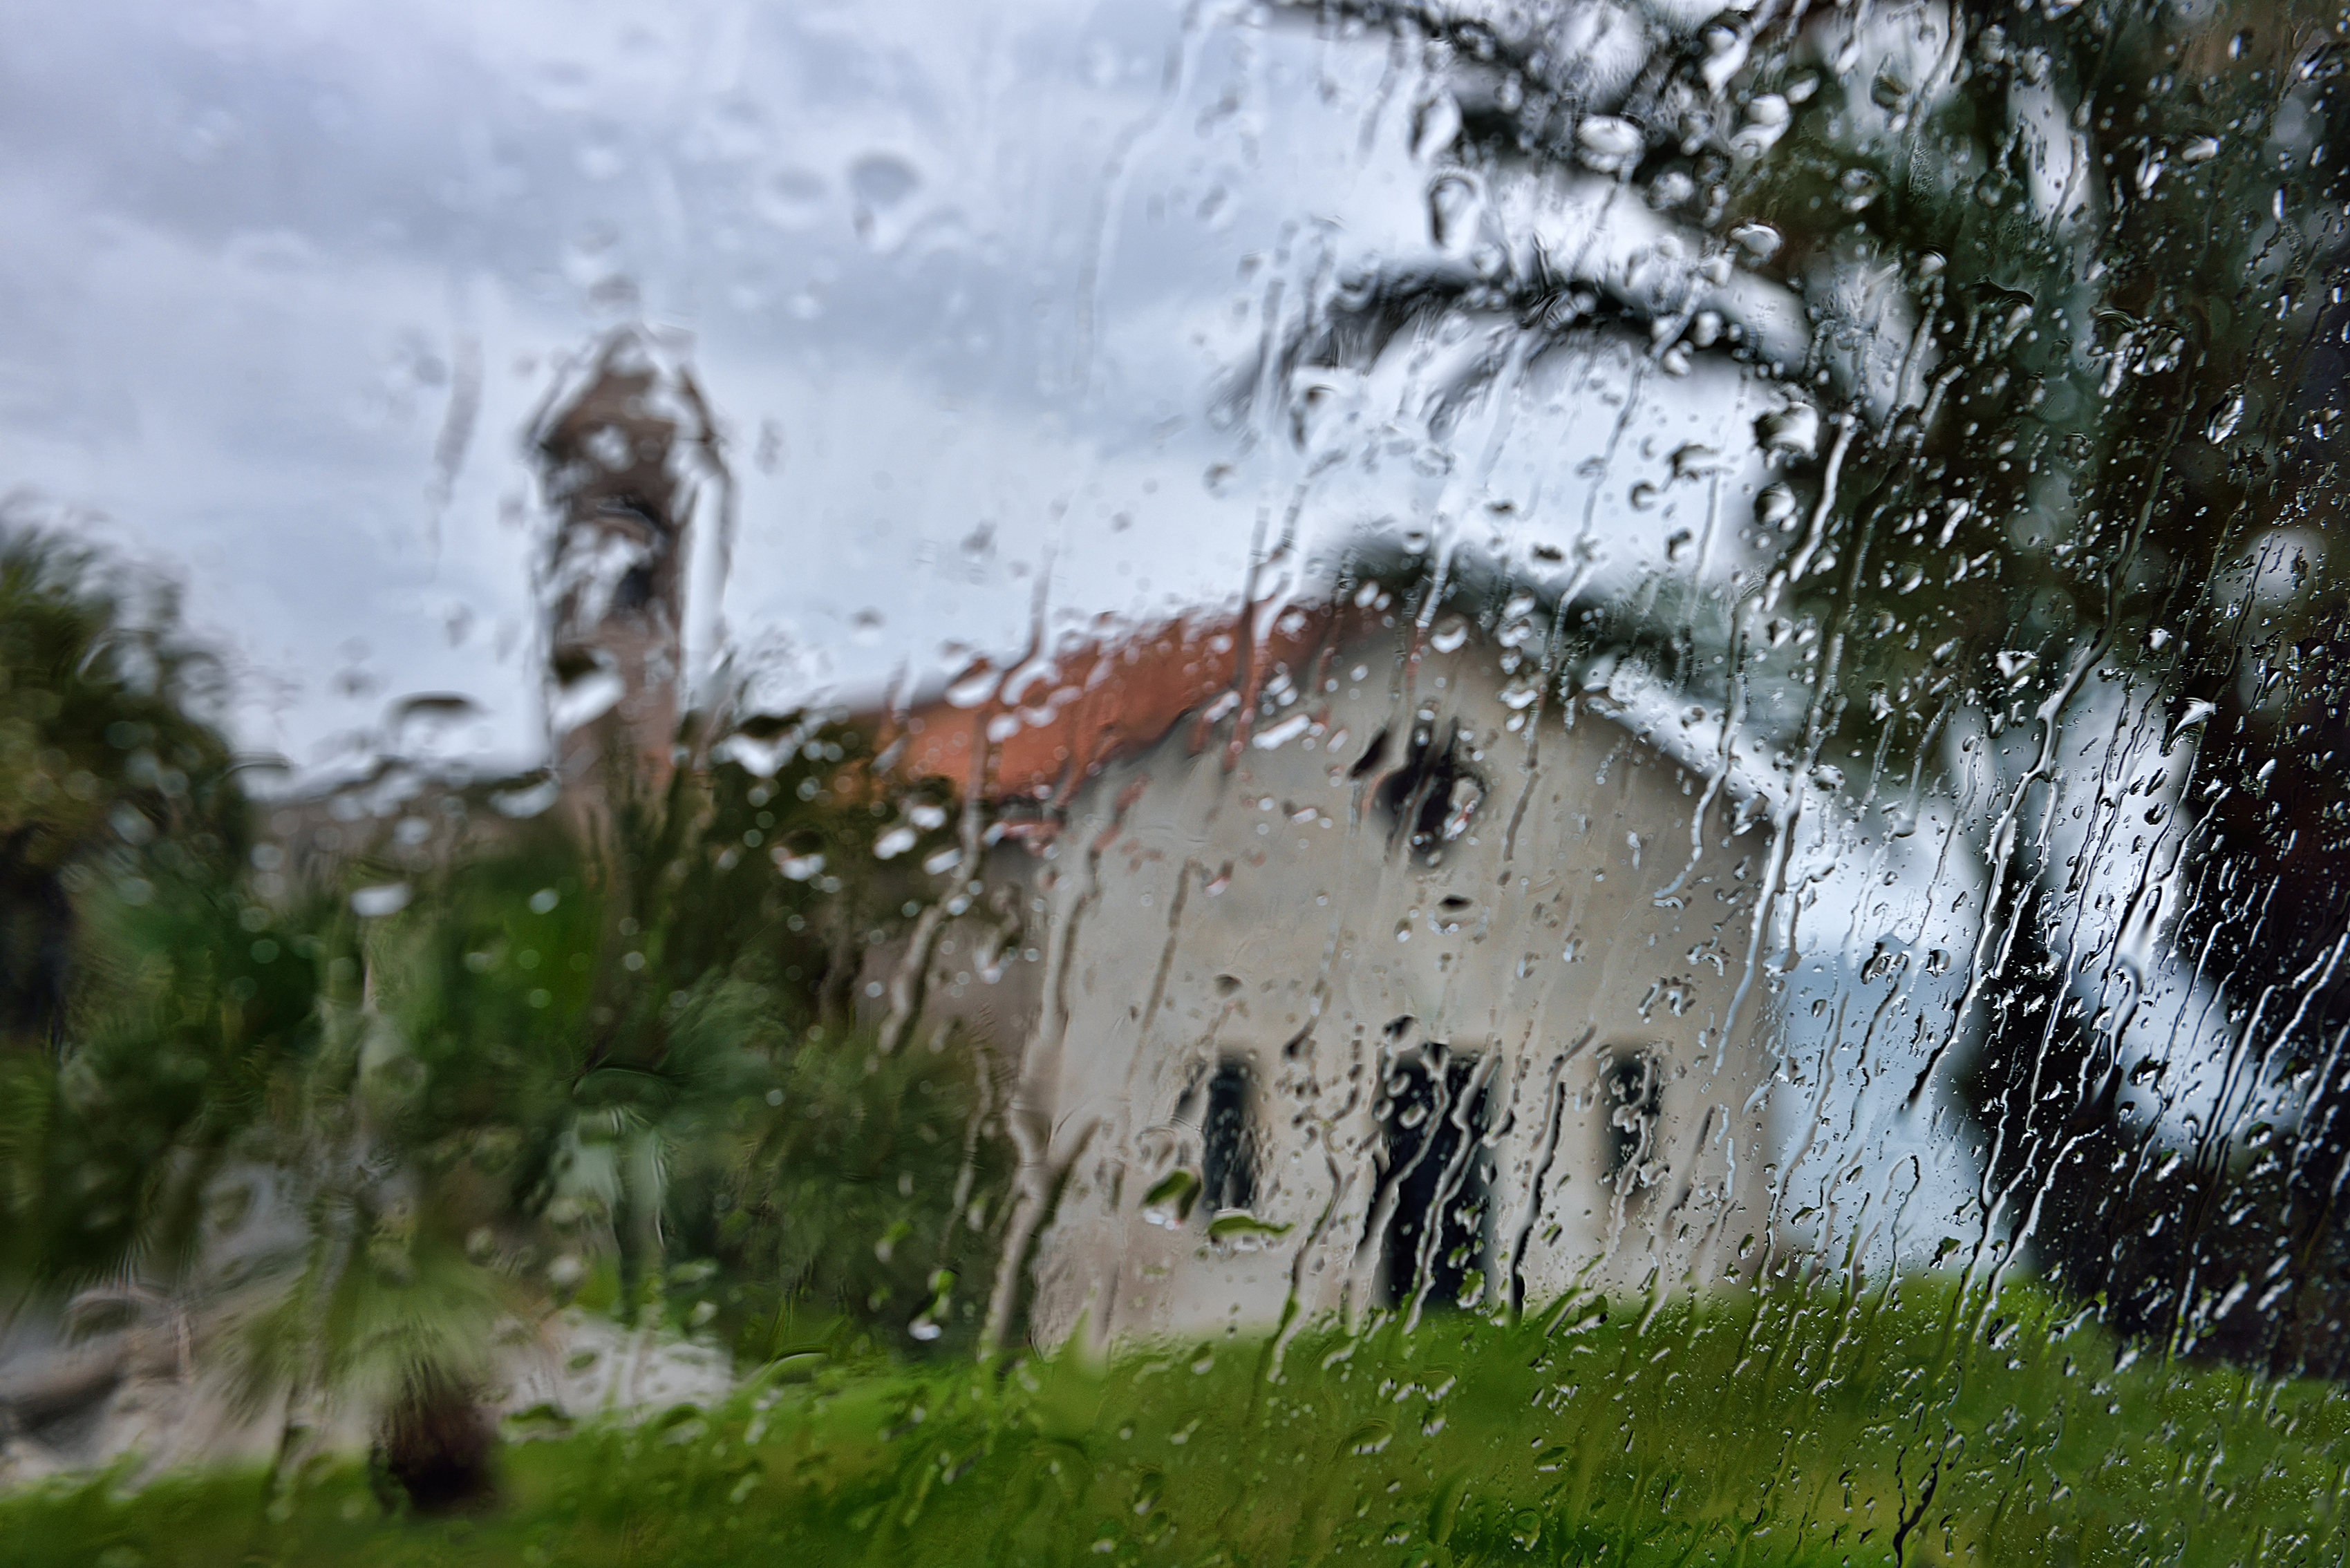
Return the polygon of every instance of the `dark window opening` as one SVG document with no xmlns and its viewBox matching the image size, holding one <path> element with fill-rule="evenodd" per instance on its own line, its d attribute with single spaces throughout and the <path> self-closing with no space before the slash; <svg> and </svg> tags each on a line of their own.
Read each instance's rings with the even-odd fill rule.
<svg viewBox="0 0 2350 1568">
<path fill-rule="evenodd" d="M 628 570 L 616 586 L 611 601 L 613 611 L 625 613 L 641 611 L 653 598 L 652 576 L 645 567 L 639 566 Z"/>
<path fill-rule="evenodd" d="M 657 549 L 665 546 L 676 529 L 665 507 L 636 494 L 605 497 L 596 508 L 594 514 L 601 518 L 623 520 L 633 524 Z"/>
<path fill-rule="evenodd" d="M 1382 1108 L 1383 1178 L 1394 1193 L 1392 1217 L 1382 1242 L 1379 1298 L 1392 1306 L 1418 1298 L 1426 1304 L 1447 1306 L 1461 1303 L 1472 1276 L 1487 1272 L 1490 1249 L 1489 1204 L 1494 1156 L 1485 1141 L 1492 1113 L 1491 1096 L 1477 1081 L 1478 1058 L 1431 1044 L 1422 1056 L 1399 1064 L 1388 1081 Z"/>
<path fill-rule="evenodd" d="M 1257 1152 L 1252 1073 L 1246 1062 L 1229 1060 L 1221 1064 L 1208 1082 L 1202 1129 L 1203 1214 L 1211 1217 L 1219 1210 L 1250 1208 L 1254 1202 Z"/>
<path fill-rule="evenodd" d="M 1483 799 L 1484 783 L 1461 758 L 1461 742 L 1458 725 L 1450 726 L 1440 746 L 1431 725 L 1416 726 L 1404 763 L 1379 784 L 1377 802 L 1389 822 L 1390 842 L 1403 841 L 1415 863 L 1431 867 L 1440 862 L 1445 846 L 1463 834 Z"/>
<path fill-rule="evenodd" d="M 573 647 L 556 649 L 551 656 L 552 670 L 558 687 L 567 690 L 590 678 L 603 672 L 608 667 L 608 660 L 598 657 L 592 649 Z"/>
<path fill-rule="evenodd" d="M 1633 1197 L 1651 1183 L 1655 1173 L 1656 1134 L 1661 1109 L 1661 1075 L 1656 1055 L 1646 1051 L 1627 1050 L 1617 1053 L 1602 1070 L 1601 1096 L 1604 1180 L 1620 1193 Z"/>
</svg>

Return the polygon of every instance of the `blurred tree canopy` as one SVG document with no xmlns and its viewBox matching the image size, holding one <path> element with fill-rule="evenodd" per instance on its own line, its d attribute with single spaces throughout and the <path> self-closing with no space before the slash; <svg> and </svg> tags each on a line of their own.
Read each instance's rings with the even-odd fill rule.
<svg viewBox="0 0 2350 1568">
<path fill-rule="evenodd" d="M 227 745 L 208 716 L 222 691 L 219 667 L 182 638 L 170 595 L 156 591 L 143 608 L 131 598 L 136 585 L 111 577 L 94 554 L 22 518 L 0 516 L 0 1046 L 56 1045 L 64 1028 L 78 926 L 76 892 L 107 878 L 116 898 L 134 905 L 148 896 L 152 874 L 220 873 L 237 863 L 247 831 Z"/>
<path fill-rule="evenodd" d="M 1725 329 L 1666 285 L 1594 276 L 1534 237 L 1486 230 L 1482 251 L 1384 259 L 1298 336 L 1296 361 L 1362 364 L 1408 324 L 1506 313 L 1525 345 L 1614 333 L 1669 375 L 1695 351 L 1743 359 L 1816 415 L 1757 428 L 1784 460 L 1752 523 L 1770 565 L 1715 604 L 1694 591 L 1592 597 L 1559 623 L 1593 648 L 1637 649 L 1681 688 L 1733 711 L 1798 769 L 1875 806 L 1926 780 L 1976 791 L 1991 896 L 1961 1011 L 1934 1062 L 1969 1105 L 1984 1160 L 1981 1204 L 2123 1330 L 2290 1368 L 2349 1366 L 2350 1244 L 2340 1220 L 2350 1181 L 2350 832 L 2342 676 L 2350 562 L 2333 544 L 2343 447 L 2348 17 L 2328 4 L 2138 3 L 1756 5 L 1706 16 L 1665 6 L 1337 2 L 1290 8 L 1338 35 L 1386 34 L 1426 71 L 1419 121 L 1440 158 L 1493 184 L 1528 169 L 1562 181 L 1610 177 L 1675 234 L 1690 280 L 1728 263 L 1800 300 L 1810 342 L 1800 364 Z M 2225 1041 L 2218 1109 L 2187 1093 L 2200 1032 Z M 2166 986 L 2191 1015 L 2154 1045 L 2129 1033 Z"/>
<path fill-rule="evenodd" d="M 947 1039 L 894 1051 L 858 1017 L 851 987 L 869 949 L 896 940 L 910 921 L 904 894 L 878 877 L 872 841 L 900 802 L 878 802 L 862 735 L 798 717 L 745 724 L 781 755 L 771 777 L 726 760 L 677 774 L 664 798 L 630 804 L 611 843 L 577 843 L 555 815 L 509 821 L 395 885 L 365 856 L 258 887 L 245 853 L 255 830 L 195 675 L 207 670 L 161 612 L 141 623 L 100 587 L 102 562 L 45 535 L 12 534 L 1 546 L 0 805 L 7 812 L 5 978 L 10 1053 L 0 1064 L 0 1287 L 41 1295 L 133 1280 L 198 1313 L 238 1300 L 229 1350 L 255 1412 L 284 1397 L 291 1462 L 339 1401 L 390 1413 L 387 1432 L 442 1454 L 479 1423 L 464 1413 L 492 1369 L 502 1323 L 527 1322 L 577 1298 L 646 1324 L 722 1334 L 754 1359 L 847 1336 L 916 1355 L 971 1345 L 986 1263 L 1008 1168 L 983 1056 Z M 488 785 L 446 793 L 459 814 L 496 792 Z M 427 1460 L 393 1452 L 393 1473 L 414 1483 Z"/>
</svg>

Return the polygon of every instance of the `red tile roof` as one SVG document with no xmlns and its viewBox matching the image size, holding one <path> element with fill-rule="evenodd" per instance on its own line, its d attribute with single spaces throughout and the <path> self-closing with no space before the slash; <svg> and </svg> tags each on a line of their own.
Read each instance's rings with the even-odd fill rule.
<svg viewBox="0 0 2350 1568">
<path fill-rule="evenodd" d="M 1339 647 L 1392 620 L 1371 608 L 1265 605 L 1245 617 L 1171 622 L 1051 654 L 1033 651 L 999 677 L 1000 667 L 980 660 L 937 696 L 890 716 L 879 737 L 888 771 L 901 779 L 944 778 L 962 793 L 977 784 L 988 796 L 1063 797 L 1106 763 L 1158 742 L 1188 716 L 1194 720 L 1193 747 L 1206 744 L 1209 723 L 1236 711 L 1240 718 L 1225 745 L 1232 760 L 1247 743 L 1259 696 L 1284 673 L 1313 701 Z"/>
</svg>

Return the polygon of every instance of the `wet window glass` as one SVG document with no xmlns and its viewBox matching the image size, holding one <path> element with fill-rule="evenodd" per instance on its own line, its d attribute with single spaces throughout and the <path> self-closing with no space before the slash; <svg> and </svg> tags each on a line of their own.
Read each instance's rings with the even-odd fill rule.
<svg viewBox="0 0 2350 1568">
<path fill-rule="evenodd" d="M 0 1533 L 27 1563 L 1072 1563 L 1176 1564 L 2340 1563 L 2350 1513 L 2350 554 L 2334 551 L 2350 358 L 2350 13 L 2298 0 L 1282 0 L 421 5 L 378 16 L 265 0 L 124 1 L 16 17 L 0 51 L 8 311 L 0 325 Z"/>
</svg>

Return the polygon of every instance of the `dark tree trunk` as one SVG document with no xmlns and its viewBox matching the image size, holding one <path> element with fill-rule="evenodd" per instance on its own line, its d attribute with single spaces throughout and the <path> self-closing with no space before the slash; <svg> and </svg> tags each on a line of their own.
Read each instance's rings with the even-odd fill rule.
<svg viewBox="0 0 2350 1568">
<path fill-rule="evenodd" d="M 2265 1089 L 2288 1081 L 2300 1085 L 2297 1125 L 2265 1131 L 2243 1116 L 2199 1130 L 2170 1165 L 2144 1117 L 2126 1127 L 2119 1114 L 2125 1077 L 2164 1064 L 2117 1062 L 2086 1023 L 2065 1015 L 2068 998 L 2043 908 L 2027 910 L 2004 980 L 1987 996 L 1988 1039 L 1960 1089 L 1990 1143 L 1993 1186 L 2018 1191 L 2012 1214 L 2042 1201 L 2035 1247 L 2048 1270 L 2082 1299 L 2103 1297 L 2102 1320 L 2119 1333 L 2287 1376 L 2350 1376 L 2350 980 L 2329 957 L 2350 927 L 2350 838 L 2334 812 L 2350 791 L 2350 725 L 2327 682 L 2272 693 L 2267 708 L 2248 705 L 2231 670 L 2200 689 L 2210 703 L 2196 777 L 2238 784 L 2203 817 L 2199 886 L 2217 885 L 2191 903 L 2178 937 L 2248 1010 L 2272 980 L 2288 1000 L 2269 1016 L 2296 1021 L 2289 1037 L 2249 1041 L 2252 1058 L 2275 1058 Z M 2327 672 L 2350 664 L 2350 636 L 2298 649 L 2300 667 Z M 2233 1303 L 2206 1322 L 2199 1317 L 2207 1298 Z"/>
<path fill-rule="evenodd" d="M 74 922 L 73 909 L 56 869 L 32 863 L 26 850 L 32 830 L 25 827 L 0 843 L 0 1039 L 55 1047 L 64 1018 Z"/>
<path fill-rule="evenodd" d="M 443 1515 L 476 1511 L 495 1501 L 494 1428 L 469 1386 L 442 1373 L 418 1374 L 386 1418 L 376 1452 L 387 1506 L 395 1506 L 403 1495 L 410 1510 L 418 1515 Z"/>
</svg>

